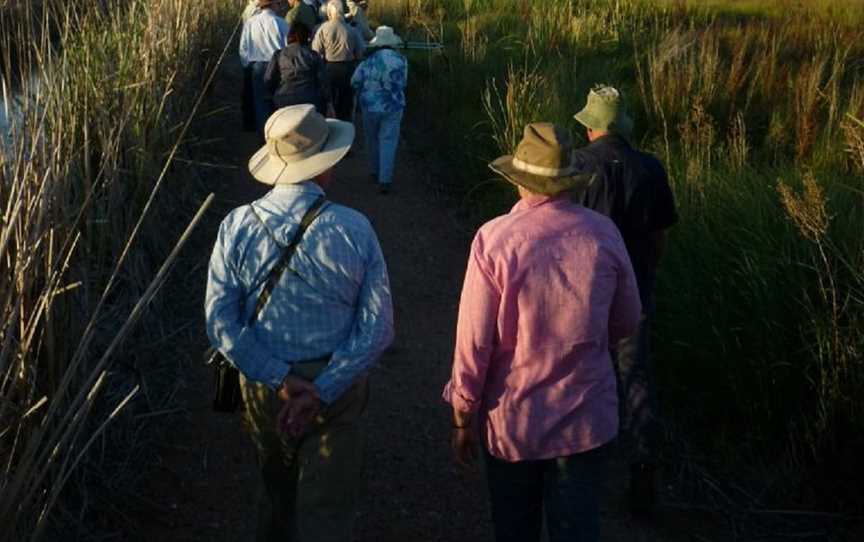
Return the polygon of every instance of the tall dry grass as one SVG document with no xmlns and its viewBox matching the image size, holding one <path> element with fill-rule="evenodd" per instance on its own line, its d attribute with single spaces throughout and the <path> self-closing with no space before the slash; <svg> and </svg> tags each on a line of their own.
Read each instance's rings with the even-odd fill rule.
<svg viewBox="0 0 864 542">
<path fill-rule="evenodd" d="M 86 0 L 82 2 L 47 1 L 32 9 L 18 4 L 0 12 L 4 95 L 13 120 L 6 143 L 0 145 L 0 385 L 0 540 L 40 540 L 60 522 L 58 512 L 69 513 L 84 504 L 63 502 L 64 492 L 93 445 L 140 390 L 137 384 L 120 380 L 112 369 L 125 339 L 153 302 L 173 262 L 202 212 L 189 219 L 186 185 L 174 182 L 166 195 L 174 159 L 228 43 L 224 28 L 234 28 L 236 2 L 193 4 L 178 0 Z"/>
<path fill-rule="evenodd" d="M 511 152 L 526 123 L 545 119 L 569 126 L 579 138 L 583 131 L 572 119 L 594 83 L 613 83 L 621 89 L 636 121 L 635 144 L 658 155 L 667 165 L 682 220 L 671 232 L 671 246 L 660 275 L 655 351 L 670 434 L 714 469 L 734 468 L 737 475 L 760 484 L 753 506 L 775 503 L 828 507 L 859 506 L 864 473 L 853 457 L 864 450 L 864 419 L 861 415 L 864 294 L 864 185 L 862 152 L 864 104 L 864 10 L 840 0 L 811 2 L 652 2 L 633 0 L 527 2 L 515 0 L 447 1 L 381 0 L 371 7 L 374 16 L 395 25 L 400 33 L 420 37 L 441 10 L 448 16 L 440 34 L 447 46 L 445 59 L 426 69 L 413 71 L 409 98 L 444 149 L 439 157 L 460 173 L 470 204 L 491 215 L 506 210 L 508 186 L 492 181 L 484 164 L 499 154 Z M 672 459 L 685 452 L 676 448 L 667 450 Z"/>
</svg>

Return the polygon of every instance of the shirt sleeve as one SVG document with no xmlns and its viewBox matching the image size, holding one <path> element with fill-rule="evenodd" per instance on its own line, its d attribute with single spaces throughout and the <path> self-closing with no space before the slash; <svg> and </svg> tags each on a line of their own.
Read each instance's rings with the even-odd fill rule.
<svg viewBox="0 0 864 542">
<path fill-rule="evenodd" d="M 351 78 L 351 85 L 354 89 L 358 89 L 362 87 L 366 74 L 366 68 L 368 60 L 363 60 L 355 70 Z"/>
<path fill-rule="evenodd" d="M 667 229 L 676 223 L 678 219 L 674 197 L 665 170 L 658 161 L 655 165 L 656 171 L 655 176 L 655 181 L 652 187 L 653 191 L 652 198 L 653 203 L 652 210 L 649 219 L 649 231 L 657 231 Z"/>
<path fill-rule="evenodd" d="M 336 400 L 354 383 L 357 378 L 368 370 L 393 341 L 394 333 L 392 300 L 387 269 L 377 238 L 369 224 L 368 239 L 364 246 L 368 254 L 365 272 L 358 297 L 354 323 L 348 338 L 334 353 L 327 367 L 314 381 L 319 390 L 321 400 L 328 404 Z"/>
<path fill-rule="evenodd" d="M 252 48 L 250 26 L 248 21 L 244 24 L 239 43 L 239 54 L 242 66 L 244 67 L 248 66 L 250 62 L 249 57 Z"/>
<path fill-rule="evenodd" d="M 608 326 L 609 344 L 613 345 L 636 332 L 640 321 L 642 308 L 638 288 L 634 271 L 624 243 L 616 229 L 616 245 L 614 250 L 617 261 L 617 284 L 610 309 Z"/>
<path fill-rule="evenodd" d="M 320 25 L 315 32 L 311 45 L 311 48 L 320 55 L 324 59 L 326 60 L 325 49 L 323 41 L 323 37 L 325 29 L 323 25 Z"/>
<path fill-rule="evenodd" d="M 228 255 L 232 252 L 229 246 L 237 236 L 231 229 L 229 219 L 222 223 L 210 260 L 205 305 L 206 327 L 211 344 L 226 356 L 248 379 L 266 384 L 275 389 L 280 387 L 289 370 L 289 366 L 267 354 L 267 349 L 256 342 L 254 330 L 246 325 L 246 290 L 239 280 L 236 268 Z"/>
<path fill-rule="evenodd" d="M 451 378 L 444 388 L 443 396 L 455 409 L 465 412 L 475 412 L 480 405 L 497 331 L 498 308 L 500 304 L 501 293 L 492 276 L 482 259 L 482 236 L 478 233 L 472 245 L 461 296 L 457 325 L 455 350 Z"/>
</svg>

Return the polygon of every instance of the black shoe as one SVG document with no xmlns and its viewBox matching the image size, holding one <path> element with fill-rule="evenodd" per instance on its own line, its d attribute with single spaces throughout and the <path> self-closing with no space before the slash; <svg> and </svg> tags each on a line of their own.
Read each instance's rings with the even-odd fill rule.
<svg viewBox="0 0 864 542">
<path fill-rule="evenodd" d="M 651 519 L 654 510 L 656 498 L 655 477 L 655 465 L 648 463 L 635 463 L 630 465 L 630 485 L 629 498 L 630 510 L 634 519 L 647 520 Z"/>
<path fill-rule="evenodd" d="M 379 193 L 382 194 L 387 194 L 390 192 L 390 188 L 389 184 L 381 184 L 379 187 Z"/>
</svg>

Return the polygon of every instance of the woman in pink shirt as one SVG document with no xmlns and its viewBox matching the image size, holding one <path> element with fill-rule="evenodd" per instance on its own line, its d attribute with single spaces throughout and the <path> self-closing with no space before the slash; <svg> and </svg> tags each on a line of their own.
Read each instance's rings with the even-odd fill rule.
<svg viewBox="0 0 864 542">
<path fill-rule="evenodd" d="M 473 462 L 479 437 L 484 448 L 496 541 L 539 542 L 544 511 L 551 542 L 599 540 L 599 504 L 606 467 L 608 445 L 618 432 L 618 407 L 615 377 L 608 346 L 636 331 L 641 308 L 633 270 L 620 234 L 611 220 L 572 201 L 569 192 L 591 181 L 575 174 L 571 161 L 572 141 L 566 130 L 548 123 L 528 124 L 514 156 L 503 156 L 489 166 L 519 188 L 520 200 L 509 213 L 482 225 L 472 244 L 460 304 L 453 369 L 443 397 L 453 406 L 453 447 L 460 464 Z"/>
</svg>

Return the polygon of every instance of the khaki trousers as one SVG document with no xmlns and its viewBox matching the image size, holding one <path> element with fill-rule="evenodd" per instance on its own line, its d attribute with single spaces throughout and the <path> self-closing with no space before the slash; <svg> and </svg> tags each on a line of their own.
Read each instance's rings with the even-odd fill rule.
<svg viewBox="0 0 864 542">
<path fill-rule="evenodd" d="M 364 437 L 359 422 L 368 402 L 369 388 L 365 377 L 353 385 L 345 394 L 319 414 L 309 432 L 299 439 L 291 439 L 277 430 L 277 417 L 283 403 L 268 386 L 246 380 L 241 375 L 241 389 L 246 409 L 243 421 L 258 451 L 258 462 L 262 478 L 259 496 L 257 541 L 262 542 L 351 542 L 360 479 L 363 467 Z M 326 366 L 326 361 L 295 364 L 291 374 L 312 381 Z"/>
</svg>

